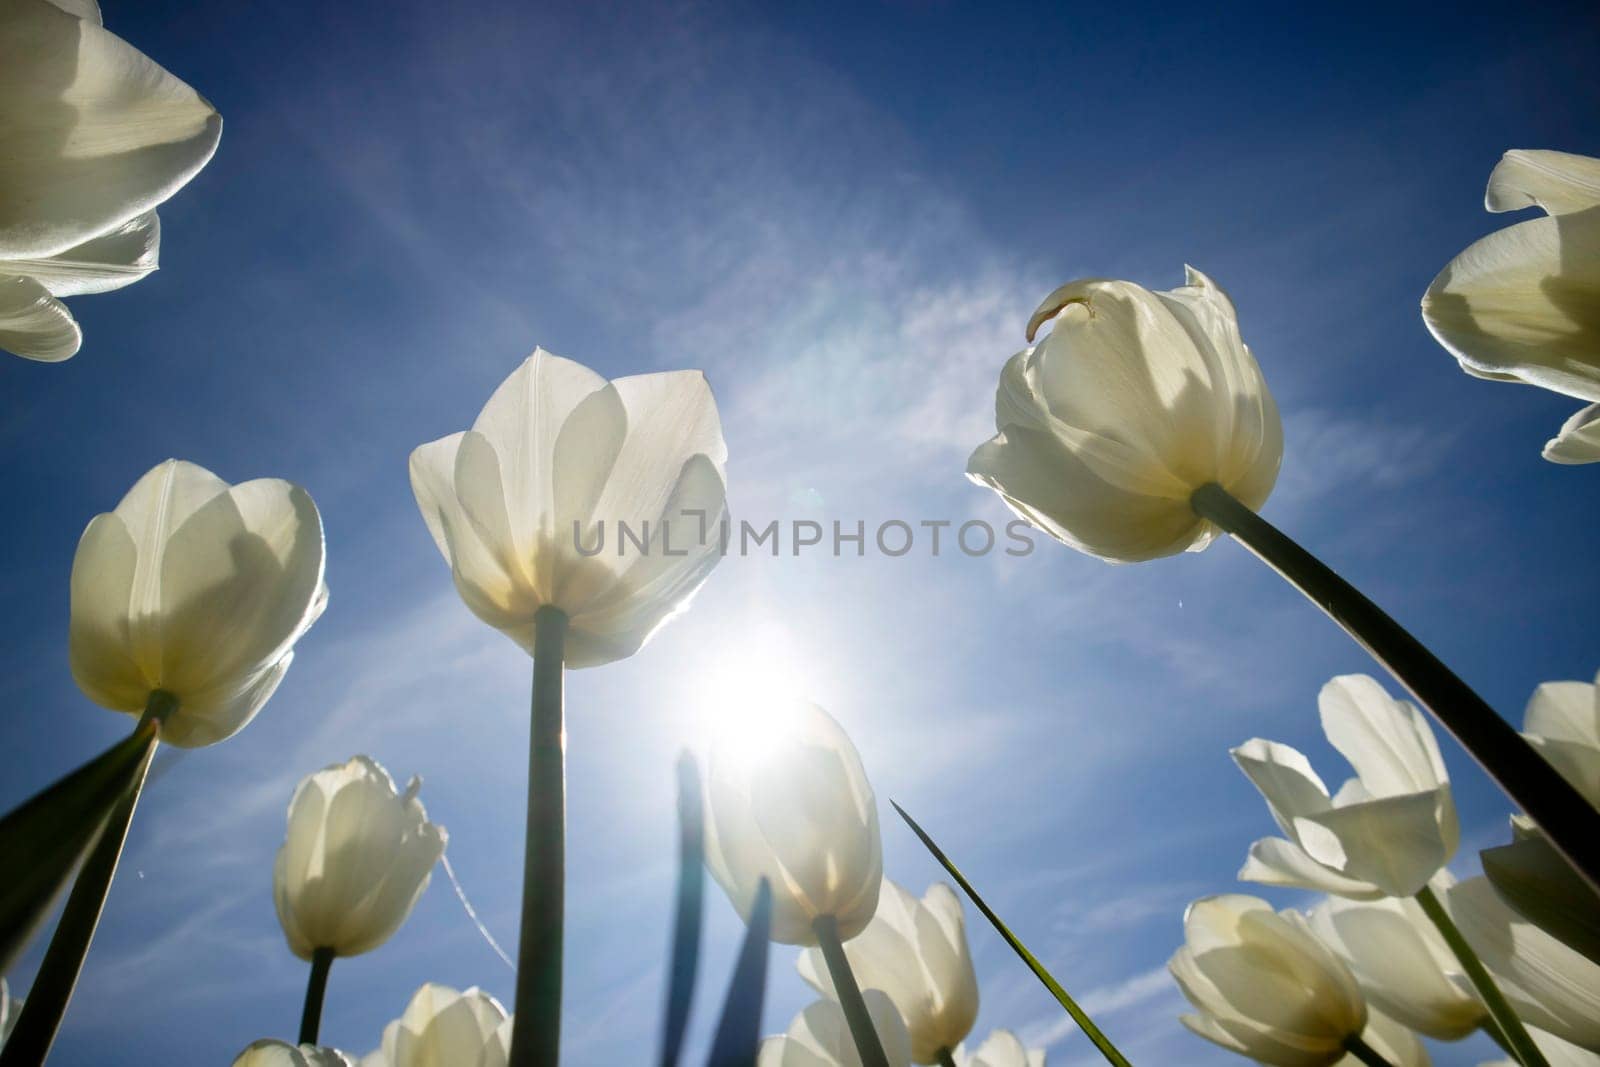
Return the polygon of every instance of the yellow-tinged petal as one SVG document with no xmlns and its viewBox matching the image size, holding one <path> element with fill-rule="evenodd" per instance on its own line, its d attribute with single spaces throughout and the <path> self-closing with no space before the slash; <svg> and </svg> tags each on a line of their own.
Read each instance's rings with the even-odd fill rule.
<svg viewBox="0 0 1600 1067">
<path fill-rule="evenodd" d="M 81 330 L 68 309 L 50 293 L 47 287 L 34 278 L 3 273 L 8 265 L 0 261 L 0 349 L 28 359 L 43 362 L 56 362 L 70 358 L 79 350 L 82 338 Z"/>
</svg>

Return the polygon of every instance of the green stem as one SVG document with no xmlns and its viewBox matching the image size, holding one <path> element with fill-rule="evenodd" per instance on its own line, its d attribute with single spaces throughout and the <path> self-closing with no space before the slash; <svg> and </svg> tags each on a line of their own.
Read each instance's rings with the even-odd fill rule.
<svg viewBox="0 0 1600 1067">
<path fill-rule="evenodd" d="M 1415 897 L 1424 912 L 1437 929 L 1460 963 L 1512 1055 L 1524 1067 L 1549 1067 L 1547 1061 L 1495 983 L 1484 965 L 1430 887 L 1424 886 Z"/>
<path fill-rule="evenodd" d="M 952 1051 L 946 1048 L 940 1048 L 936 1054 L 937 1062 L 940 1067 L 955 1067 Z"/>
<path fill-rule="evenodd" d="M 858 985 L 849 964 L 839 937 L 837 921 L 833 915 L 823 915 L 814 920 L 813 927 L 834 987 L 838 1002 L 846 1018 L 863 1067 L 888 1067 L 888 1061 Z"/>
<path fill-rule="evenodd" d="M 1392 1062 L 1379 1053 L 1357 1035 L 1353 1035 L 1345 1041 L 1345 1047 L 1347 1051 L 1369 1067 L 1396 1067 Z"/>
<path fill-rule="evenodd" d="M 318 948 L 314 950 L 303 1008 L 298 1039 L 300 1045 L 317 1045 L 323 1005 L 330 970 L 335 958 L 335 951 L 330 948 Z"/>
<path fill-rule="evenodd" d="M 175 698 L 161 690 L 153 692 L 133 735 L 142 741 L 143 749 L 126 790 L 111 810 L 97 840 L 83 864 L 27 996 L 16 1027 L 0 1052 L 0 1067 L 36 1067 L 43 1064 L 55 1040 L 101 916 L 159 738 L 160 724 L 178 707 Z"/>
<path fill-rule="evenodd" d="M 1500 786 L 1545 832 L 1564 856 L 1595 890 L 1600 891 L 1600 814 L 1521 737 L 1519 733 L 1405 629 L 1341 577 L 1214 482 L 1198 489 L 1190 499 L 1194 512 L 1219 526 L 1304 594 L 1363 647 L 1421 702 Z"/>
<path fill-rule="evenodd" d="M 678 761 L 678 799 L 680 858 L 677 909 L 670 957 L 668 990 L 660 1062 L 663 1067 L 677 1067 L 687 1026 L 697 971 L 702 921 L 705 866 L 703 848 L 703 800 L 696 760 L 686 751 Z"/>
<path fill-rule="evenodd" d="M 515 1022 L 508 1067 L 556 1067 L 559 1060 L 563 947 L 565 802 L 564 649 L 568 618 L 562 611 L 546 606 L 536 612 L 524 877 L 515 1000 Z"/>
</svg>

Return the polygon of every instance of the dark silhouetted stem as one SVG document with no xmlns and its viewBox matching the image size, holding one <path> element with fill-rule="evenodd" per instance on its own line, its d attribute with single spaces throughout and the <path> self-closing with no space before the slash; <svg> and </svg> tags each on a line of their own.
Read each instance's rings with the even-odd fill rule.
<svg viewBox="0 0 1600 1067">
<path fill-rule="evenodd" d="M 1358 1036 L 1352 1036 L 1346 1040 L 1345 1047 L 1347 1051 L 1369 1067 L 1396 1067 L 1393 1063 L 1375 1050 Z"/>
<path fill-rule="evenodd" d="M 84 862 L 29 992 L 14 1030 L 0 1054 L 0 1067 L 36 1067 L 43 1064 L 54 1042 L 80 974 L 119 863 L 128 832 L 159 737 L 160 725 L 178 704 L 167 692 L 153 692 L 133 736 L 142 740 L 143 749 L 123 795 L 111 809 L 99 837 Z"/>
<path fill-rule="evenodd" d="M 704 875 L 703 846 L 703 804 L 696 762 L 691 754 L 684 752 L 678 762 L 678 808 L 680 832 L 680 861 L 676 919 L 672 939 L 666 1008 L 660 1061 L 663 1067 L 677 1067 L 687 1025 L 698 963 L 701 928 Z"/>
<path fill-rule="evenodd" d="M 860 1057 L 863 1067 L 888 1067 L 887 1058 L 839 938 L 836 917 L 826 915 L 817 917 L 813 925 L 840 1006 L 844 1014 Z"/>
<path fill-rule="evenodd" d="M 1425 886 L 1414 896 L 1424 912 L 1439 932 L 1463 968 L 1474 989 L 1487 1009 L 1496 1029 L 1513 1057 L 1524 1067 L 1549 1067 L 1547 1061 L 1475 952 L 1430 887 Z"/>
<path fill-rule="evenodd" d="M 743 941 L 705 1067 L 753 1067 L 759 1054 L 762 1011 L 764 1007 L 772 908 L 772 896 L 769 882 L 763 877 L 758 884 Z"/>
<path fill-rule="evenodd" d="M 955 1067 L 952 1051 L 945 1048 L 940 1048 L 936 1054 L 938 1064 L 942 1067 Z"/>
<path fill-rule="evenodd" d="M 324 1000 L 329 975 L 335 956 L 334 950 L 330 948 L 316 948 L 313 953 L 299 1031 L 298 1043 L 306 1045 L 317 1045 Z"/>
<path fill-rule="evenodd" d="M 543 607 L 536 614 L 524 876 L 515 1001 L 516 1014 L 508 1067 L 556 1067 L 559 1059 L 562 979 L 564 896 L 565 752 L 563 677 L 567 616 L 555 608 Z"/>
<path fill-rule="evenodd" d="M 1412 635 L 1345 580 L 1215 483 L 1201 487 L 1190 499 L 1196 513 L 1218 525 L 1310 599 L 1376 659 L 1440 722 L 1506 792 L 1544 831 L 1569 862 L 1594 887 L 1600 891 L 1600 814 L 1527 743 L 1520 734 Z"/>
</svg>

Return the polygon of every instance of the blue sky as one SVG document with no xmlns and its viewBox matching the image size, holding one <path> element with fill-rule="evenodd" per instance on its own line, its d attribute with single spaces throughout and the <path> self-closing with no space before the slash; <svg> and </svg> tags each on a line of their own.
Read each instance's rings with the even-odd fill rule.
<svg viewBox="0 0 1600 1067">
<path fill-rule="evenodd" d="M 64 366 L 0 361 L 0 474 L 14 501 L 0 573 L 0 805 L 9 807 L 121 735 L 129 724 L 83 699 L 66 669 L 67 580 L 77 535 L 148 467 L 174 455 L 236 480 L 280 475 L 310 488 L 327 524 L 330 604 L 267 710 L 235 740 L 158 764 L 58 1051 L 58 1063 L 221 1063 L 252 1039 L 293 1033 L 306 970 L 284 947 L 270 901 L 271 867 L 292 785 L 307 771 L 367 751 L 402 778 L 416 772 L 460 878 L 495 936 L 515 944 L 530 662 L 460 605 L 411 499 L 404 461 L 413 446 L 469 425 L 485 398 L 536 343 L 615 375 L 700 366 L 717 388 L 729 444 L 730 507 L 749 519 L 1005 521 L 1002 504 L 961 477 L 967 453 L 991 432 L 993 382 L 1037 300 L 1067 278 L 1103 274 L 1171 288 L 1189 261 L 1227 287 L 1286 419 L 1287 458 L 1266 512 L 1393 611 L 1511 718 L 1541 681 L 1594 675 L 1594 470 L 1545 464 L 1538 449 L 1579 403 L 1533 389 L 1468 380 L 1421 326 L 1417 297 L 1452 254 L 1505 221 L 1482 212 L 1483 182 L 1507 147 L 1600 151 L 1600 29 L 1579 4 L 1445 14 L 1436 7 L 805 5 L 231 4 L 105 2 L 106 23 L 213 100 L 227 123 L 217 158 L 164 212 L 163 269 L 137 287 L 72 302 L 87 341 Z M 1334 780 L 1345 773 L 1315 727 L 1315 691 L 1333 674 L 1370 669 L 1360 652 L 1235 545 L 1138 567 L 1111 567 L 1043 541 L 1030 557 L 729 558 L 689 611 L 632 661 L 571 676 L 567 1063 L 646 1063 L 656 1042 L 673 881 L 672 763 L 741 673 L 789 676 L 853 733 L 878 793 L 910 808 L 1137 1063 L 1234 1063 L 1178 1028 L 1179 995 L 1163 974 L 1188 898 L 1231 889 L 1246 848 L 1271 822 L 1225 750 L 1253 734 L 1297 744 Z M 439 877 L 389 945 L 333 968 L 324 1039 L 361 1054 L 422 981 L 482 985 L 509 1003 L 512 981 Z M 970 926 L 984 996 L 980 1030 L 1008 1026 L 1050 1046 L 1053 1065 L 1097 1062 L 1044 993 L 982 922 Z M 1502 836 L 1507 804 L 1448 742 L 1466 839 L 1459 866 Z M 693 1042 L 702 1048 L 742 927 L 713 888 Z M 887 871 L 919 893 L 937 869 L 884 805 Z M 766 1030 L 778 1032 L 809 997 L 784 949 L 774 952 Z M 1482 1042 L 1435 1049 L 1439 1065 L 1486 1059 Z"/>
</svg>

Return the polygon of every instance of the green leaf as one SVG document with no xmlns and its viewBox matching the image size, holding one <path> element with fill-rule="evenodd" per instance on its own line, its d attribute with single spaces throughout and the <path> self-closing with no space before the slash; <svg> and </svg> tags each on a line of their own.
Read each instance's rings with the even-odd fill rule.
<svg viewBox="0 0 1600 1067">
<path fill-rule="evenodd" d="M 759 1049 L 761 1017 L 764 1003 L 771 914 L 771 889 L 764 877 L 759 886 L 743 943 L 706 1067 L 754 1067 Z"/>
<path fill-rule="evenodd" d="M 676 915 L 668 977 L 668 989 L 660 1061 L 663 1067 L 677 1067 L 689 1016 L 700 948 L 704 878 L 703 839 L 703 804 L 697 765 L 693 755 L 685 751 L 678 760 L 678 806 L 680 833 L 680 862 Z"/>
<path fill-rule="evenodd" d="M 958 884 L 974 904 L 1089 1038 L 1106 1060 L 1117 1067 L 1130 1067 L 1129 1063 L 1087 1014 L 991 909 L 948 857 L 904 809 L 892 801 L 893 807 L 934 857 Z"/>
</svg>

